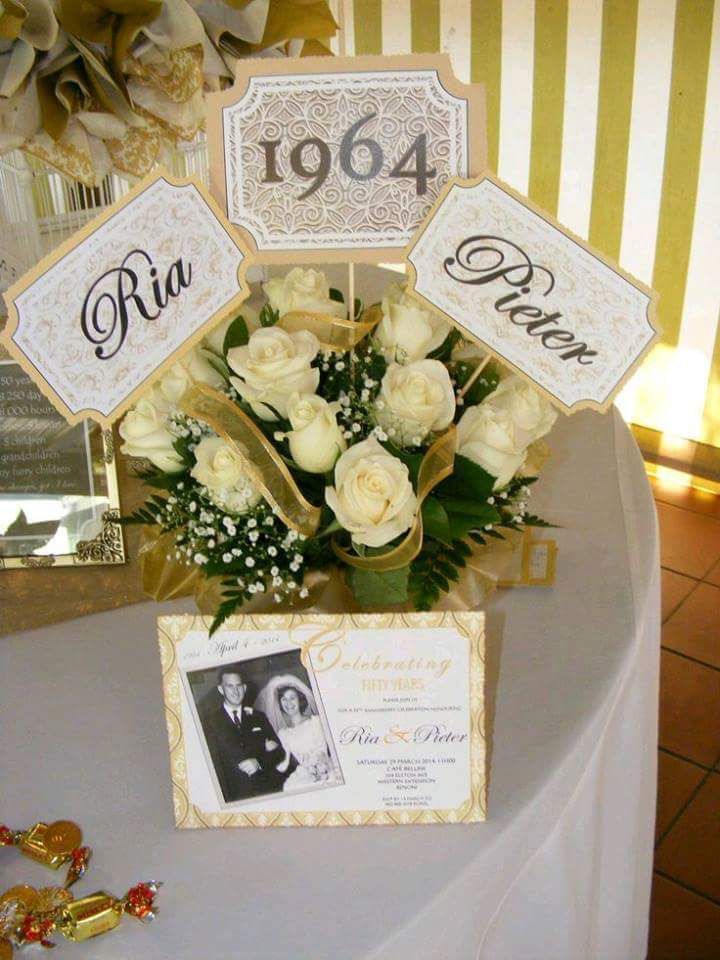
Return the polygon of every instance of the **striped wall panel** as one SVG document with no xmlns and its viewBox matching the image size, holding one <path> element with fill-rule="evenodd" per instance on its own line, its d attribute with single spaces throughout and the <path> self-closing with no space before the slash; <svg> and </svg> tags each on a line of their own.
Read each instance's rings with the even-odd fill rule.
<svg viewBox="0 0 720 960">
<path fill-rule="evenodd" d="M 720 175 L 720 1 L 706 0 L 336 0 L 341 28 L 339 53 L 449 52 L 459 78 L 483 82 L 488 90 L 489 164 L 498 174 L 659 292 L 663 340 L 620 396 L 619 404 L 627 418 L 658 431 L 720 446 Z"/>
</svg>

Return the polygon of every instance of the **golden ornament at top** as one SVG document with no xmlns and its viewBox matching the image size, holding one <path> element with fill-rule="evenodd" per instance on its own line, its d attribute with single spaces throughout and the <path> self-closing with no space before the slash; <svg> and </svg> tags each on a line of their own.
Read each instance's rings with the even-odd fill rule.
<svg viewBox="0 0 720 960">
<path fill-rule="evenodd" d="M 54 855 L 67 855 L 80 846 L 82 841 L 82 833 L 78 825 L 71 821 L 65 820 L 60 820 L 49 825 L 44 837 L 44 843 L 48 852 Z"/>
</svg>

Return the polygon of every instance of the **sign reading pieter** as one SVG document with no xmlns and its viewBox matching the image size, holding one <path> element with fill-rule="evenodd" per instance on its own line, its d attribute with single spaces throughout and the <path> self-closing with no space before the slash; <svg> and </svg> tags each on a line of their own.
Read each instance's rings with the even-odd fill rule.
<svg viewBox="0 0 720 960">
<path fill-rule="evenodd" d="M 118 418 L 148 386 L 152 380 L 249 295 L 244 279 L 246 252 L 204 187 L 192 179 L 174 180 L 161 170 L 152 174 L 13 284 L 5 294 L 9 315 L 3 342 L 70 424 L 89 417 L 106 426 Z"/>
<path fill-rule="evenodd" d="M 402 260 L 405 247 L 450 177 L 476 175 L 484 168 L 486 151 L 484 97 L 482 86 L 461 84 L 454 76 L 447 55 L 240 60 L 233 88 L 208 98 L 208 135 L 212 191 L 232 224 L 241 229 L 260 262 L 302 262 Z"/>
<path fill-rule="evenodd" d="M 486 175 L 474 181 L 456 180 L 448 185 L 407 251 L 412 291 L 490 351 L 539 386 L 566 414 L 585 407 L 606 410 L 618 390 L 658 337 L 655 321 L 655 294 L 566 230 L 542 210 L 493 177 Z"/>
</svg>

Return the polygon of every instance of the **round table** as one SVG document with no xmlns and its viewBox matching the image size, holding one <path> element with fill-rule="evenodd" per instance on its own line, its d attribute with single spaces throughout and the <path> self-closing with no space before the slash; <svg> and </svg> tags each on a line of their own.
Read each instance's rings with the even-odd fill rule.
<svg viewBox="0 0 720 960">
<path fill-rule="evenodd" d="M 482 824 L 455 826 L 178 831 L 174 826 L 155 619 L 159 614 L 193 609 L 192 602 L 147 603 L 0 639 L 2 820 L 16 827 L 65 817 L 77 820 L 96 853 L 88 876 L 76 886 L 77 896 L 100 889 L 119 894 L 140 879 L 163 879 L 159 918 L 148 928 L 128 918 L 117 932 L 76 946 L 60 938 L 54 957 L 196 960 L 200 957 L 323 960 L 525 960 L 642 960 L 645 955 L 653 838 L 660 613 L 658 544 L 654 511 L 639 452 L 615 411 L 604 417 L 586 411 L 560 420 L 549 439 L 553 452 L 532 499 L 533 510 L 560 525 L 556 587 L 499 590 L 488 604 L 489 820 Z M 2 854 L 3 883 L 49 884 L 56 878 L 27 859 Z"/>
</svg>

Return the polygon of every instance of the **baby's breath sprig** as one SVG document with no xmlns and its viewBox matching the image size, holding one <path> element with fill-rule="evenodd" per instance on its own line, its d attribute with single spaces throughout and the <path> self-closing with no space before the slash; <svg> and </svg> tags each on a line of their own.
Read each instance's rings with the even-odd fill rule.
<svg viewBox="0 0 720 960">
<path fill-rule="evenodd" d="M 269 505 L 263 501 L 242 515 L 228 513 L 210 500 L 205 488 L 192 482 L 169 496 L 160 524 L 164 531 L 176 530 L 174 560 L 187 565 L 195 564 L 203 568 L 204 575 L 229 578 L 245 600 L 258 593 L 270 593 L 278 604 L 291 593 L 303 596 L 304 557 L 301 547 L 302 536 L 286 527 L 273 513 Z"/>
<path fill-rule="evenodd" d="M 318 392 L 329 401 L 338 401 L 340 408 L 338 415 L 338 422 L 349 445 L 359 442 L 375 431 L 375 423 L 372 413 L 372 408 L 378 393 L 387 365 L 383 356 L 374 347 L 371 342 L 367 341 L 357 346 L 354 351 L 336 353 L 325 351 L 318 356 L 316 363 L 320 371 L 320 384 Z"/>
</svg>

